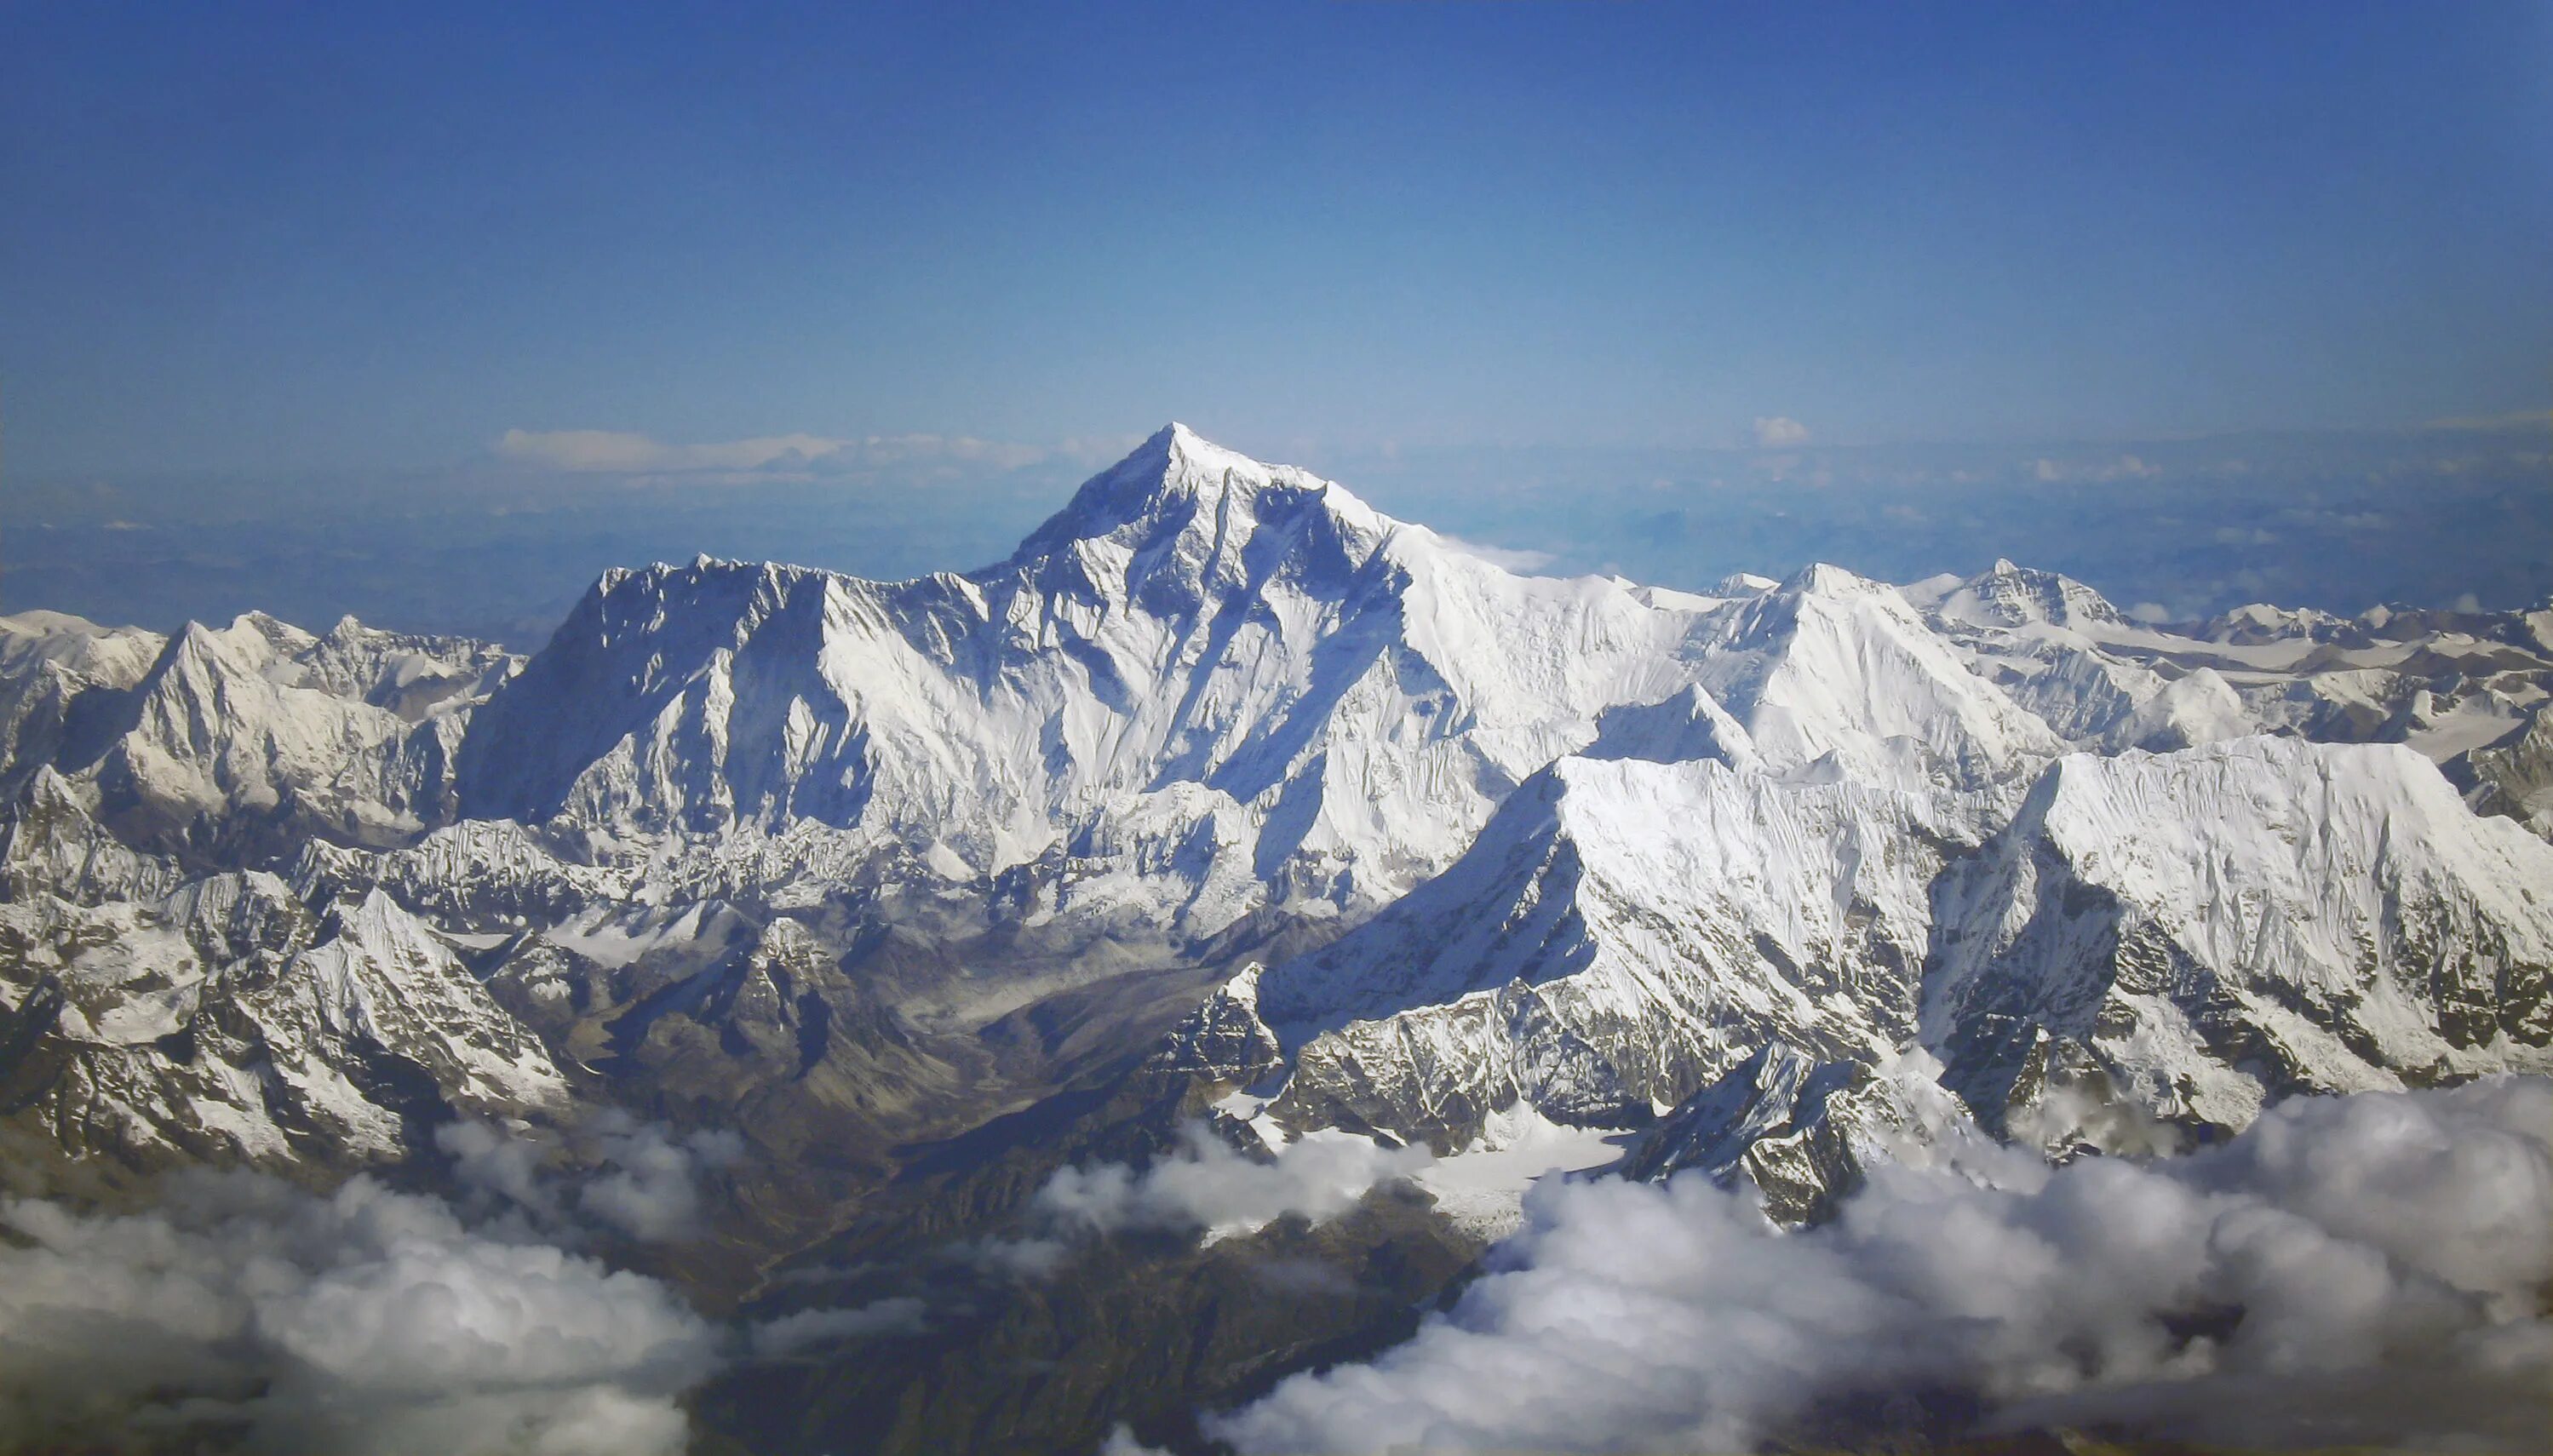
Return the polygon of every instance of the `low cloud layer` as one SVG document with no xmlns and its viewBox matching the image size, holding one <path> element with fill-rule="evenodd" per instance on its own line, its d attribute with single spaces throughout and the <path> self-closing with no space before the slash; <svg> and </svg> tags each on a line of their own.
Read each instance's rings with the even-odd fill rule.
<svg viewBox="0 0 2553 1456">
<path fill-rule="evenodd" d="M 654 1456 L 686 1450 L 690 1425 L 676 1399 L 740 1353 L 772 1358 L 824 1343 L 912 1333 L 924 1327 L 919 1299 L 800 1312 L 736 1328 L 704 1321 L 665 1284 L 607 1266 L 595 1252 L 624 1240 L 665 1246 L 707 1236 L 708 1185 L 742 1153 L 729 1132 L 676 1133 L 617 1113 L 537 1139 L 479 1121 L 446 1125 L 436 1138 L 451 1173 L 449 1198 L 398 1192 L 363 1176 L 322 1196 L 253 1173 L 186 1172 L 163 1180 L 150 1213 L 95 1217 L 44 1199 L 0 1200 L 0 1451 L 218 1449 L 308 1456 Z"/>
<path fill-rule="evenodd" d="M 30 1449 L 167 1449 L 218 1436 L 259 1452 L 385 1456 L 468 1451 L 548 1456 L 646 1456 L 683 1450 L 688 1422 L 673 1397 L 712 1365 L 717 1333 L 660 1284 L 556 1247 L 467 1227 L 451 1205 L 357 1178 L 323 1198 L 253 1174 L 175 1177 L 152 1213 L 87 1219 L 50 1201 L 0 1202 L 0 1221 L 15 1247 L 0 1248 L 0 1428 Z"/>
<path fill-rule="evenodd" d="M 1032 1278 L 1048 1275 L 1068 1256 L 1073 1239 L 1129 1232 L 1194 1232 L 1212 1240 L 1254 1232 L 1284 1216 L 1323 1222 L 1349 1212 L 1377 1185 L 1412 1175 L 1433 1160 L 1425 1147 L 1388 1149 L 1364 1138 L 1328 1130 L 1310 1132 L 1260 1158 L 1245 1155 L 1200 1125 L 1191 1124 L 1174 1152 L 1140 1169 L 1118 1162 L 1066 1168 L 1054 1173 L 1032 1199 L 1029 1213 L 1039 1232 L 1028 1239 L 987 1241 L 962 1251 L 980 1263 Z"/>
<path fill-rule="evenodd" d="M 454 1175 L 467 1203 L 519 1216 L 555 1238 L 589 1227 L 652 1244 L 694 1240 L 704 1233 L 703 1180 L 742 1159 L 745 1145 L 732 1131 L 711 1130 L 682 1134 L 611 1111 L 577 1131 L 566 1150 L 576 1166 L 569 1172 L 553 1166 L 557 1148 L 519 1138 L 488 1124 L 464 1121 L 437 1130 L 437 1146 L 453 1163 Z"/>
<path fill-rule="evenodd" d="M 1036 1208 L 1057 1223 L 1108 1233 L 1129 1229 L 1203 1229 L 1212 1237 L 1251 1232 L 1289 1214 L 1319 1223 L 1347 1212 L 1379 1183 L 1414 1173 L 1431 1160 L 1424 1148 L 1386 1149 L 1367 1139 L 1327 1130 L 1314 1131 L 1283 1145 L 1265 1161 L 1246 1156 L 1204 1129 L 1191 1126 L 1178 1152 L 1140 1171 L 1119 1163 L 1059 1170 L 1037 1194 Z"/>
<path fill-rule="evenodd" d="M 1833 1224 L 1790 1235 L 1773 1231 L 1748 1200 L 1687 1176 L 1662 1187 L 1610 1180 L 1539 1185 L 1525 1227 L 1453 1310 L 1374 1362 L 1294 1378 L 1212 1427 L 1245 1453 L 1420 1450 L 1737 1451 L 1782 1438 L 1849 1444 L 2030 1426 L 2084 1426 L 2236 1446 L 2396 1444 L 2432 1449 L 2539 1449 L 2553 1348 L 2546 1298 L 2553 1253 L 2553 1082 L 2529 1077 L 2439 1091 L 2285 1103 L 2229 1145 L 2144 1165 L 2099 1158 L 2051 1172 L 2018 1155 L 1991 1165 L 1991 1186 L 1954 1172 L 1882 1168 Z"/>
</svg>

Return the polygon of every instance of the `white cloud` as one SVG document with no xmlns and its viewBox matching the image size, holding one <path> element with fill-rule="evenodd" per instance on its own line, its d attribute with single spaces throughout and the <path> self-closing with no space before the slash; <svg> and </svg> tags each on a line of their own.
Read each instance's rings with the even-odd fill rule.
<svg viewBox="0 0 2553 1456">
<path fill-rule="evenodd" d="M 670 444 L 641 433 L 585 429 L 539 431 L 509 428 L 496 443 L 495 452 L 504 459 L 557 472 L 654 478 L 698 478 L 713 483 L 922 466 L 959 466 L 995 470 L 1017 469 L 1061 453 L 1071 457 L 1083 442 L 1070 442 L 1061 450 L 958 436 L 912 434 L 844 438 L 799 433 L 697 444 Z"/>
<path fill-rule="evenodd" d="M 1799 421 L 1785 416 L 1758 416 L 1753 421 L 1752 427 L 1755 444 L 1760 448 L 1773 449 L 1793 448 L 1806 445 L 1811 437 L 1810 429 Z"/>
<path fill-rule="evenodd" d="M 2052 1172 L 2014 1156 L 1987 1186 L 1951 1171 L 1880 1168 L 1833 1224 L 1785 1235 L 1745 1199 L 1688 1176 L 1661 1186 L 1608 1180 L 1540 1185 L 1528 1200 L 1528 1224 L 1453 1308 L 1375 1361 L 1291 1378 L 1260 1401 L 1208 1424 L 1245 1452 L 1360 1452 L 1381 1449 L 1741 1450 L 1774 1438 L 1844 1447 L 2029 1426 L 2115 1427 L 2125 1434 L 2237 1446 L 2381 1444 L 2536 1449 L 2553 1343 L 2543 1300 L 2553 1258 L 2553 1081 L 2525 1077 L 2413 1095 L 2377 1093 L 2285 1103 L 2228 1145 L 2145 1164 L 2097 1157 Z"/>
<path fill-rule="evenodd" d="M 1386 1149 L 1367 1138 L 1321 1129 L 1293 1139 L 1265 1160 L 1246 1157 L 1202 1127 L 1191 1124 L 1178 1151 L 1139 1171 L 1121 1163 L 1059 1169 L 1037 1193 L 1034 1208 L 1056 1225 L 1107 1234 L 1126 1229 L 1204 1229 L 1210 1238 L 1254 1231 L 1287 1214 L 1321 1222 L 1350 1210 L 1377 1184 L 1415 1173 L 1433 1160 L 1424 1147 Z"/>
<path fill-rule="evenodd" d="M 23 1198 L 0 1202 L 12 1243 L 0 1247 L 0 1427 L 35 1444 L 82 1445 L 102 1431 L 135 1431 L 172 1449 L 243 1428 L 254 1450 L 377 1456 L 422 1451 L 668 1456 L 685 1449 L 688 1422 L 674 1397 L 715 1363 L 716 1333 L 660 1284 L 549 1246 L 464 1225 L 450 1205 L 358 1177 L 323 1198 L 251 1174 L 174 1177 L 151 1213 L 86 1218 L 57 1203 Z"/>
<path fill-rule="evenodd" d="M 2162 470 L 2136 454 L 2122 453 L 2097 459 L 2060 459 L 2042 457 L 2026 463 L 2031 477 L 2043 484 L 2077 483 L 2107 484 L 2121 481 L 2154 479 L 2162 475 Z"/>
<path fill-rule="evenodd" d="M 727 1129 L 701 1131 L 677 1137 L 661 1127 L 628 1123 L 607 1129 L 599 1139 L 606 1170 L 581 1186 L 577 1200 L 580 1211 L 632 1237 L 652 1242 L 694 1238 L 703 1233 L 699 1180 L 709 1172 L 733 1166 L 743 1158 L 742 1139 Z"/>
<path fill-rule="evenodd" d="M 1519 574 L 1532 574 L 1550 566 L 1557 558 L 1553 553 L 1533 549 L 1500 547 L 1437 532 L 1439 541 L 1452 549 L 1488 562 L 1503 570 Z"/>
<path fill-rule="evenodd" d="M 731 1130 L 706 1130 L 681 1135 L 616 1111 L 605 1112 L 555 1146 L 512 1135 L 485 1123 L 463 1120 L 437 1130 L 437 1147 L 453 1161 L 454 1176 L 467 1200 L 481 1209 L 505 1209 L 526 1218 L 547 1237 L 576 1240 L 583 1224 L 654 1243 L 690 1240 L 703 1234 L 701 1180 L 742 1159 L 744 1144 Z"/>
<path fill-rule="evenodd" d="M 496 445 L 497 452 L 505 458 L 561 471 L 641 474 L 756 471 L 784 464 L 805 465 L 848 448 L 850 441 L 802 433 L 708 444 L 671 445 L 638 433 L 596 430 L 531 431 L 509 428 Z"/>
<path fill-rule="evenodd" d="M 1098 1456 L 1172 1456 L 1166 1450 L 1145 1444 L 1137 1439 L 1128 1425 L 1120 1423 L 1112 1429 Z"/>
<path fill-rule="evenodd" d="M 1070 1167 L 1053 1173 L 1030 1201 L 1031 1237 L 975 1241 L 950 1247 L 947 1253 L 985 1270 L 1027 1280 L 1047 1279 L 1072 1255 L 1072 1239 L 1131 1231 L 1200 1232 L 1208 1242 L 1255 1231 L 1288 1215 L 1320 1223 L 1350 1211 L 1375 1186 L 1415 1173 L 1433 1161 L 1425 1147 L 1387 1149 L 1367 1138 L 1329 1130 L 1312 1131 L 1260 1158 L 1242 1154 L 1202 1125 L 1189 1125 L 1175 1150 L 1140 1169 L 1119 1162 Z"/>
<path fill-rule="evenodd" d="M 2138 602 L 2128 609 L 2126 614 L 2131 619 L 2148 624 L 2162 624 L 2174 620 L 2173 614 L 2162 604 L 2153 602 Z"/>
</svg>

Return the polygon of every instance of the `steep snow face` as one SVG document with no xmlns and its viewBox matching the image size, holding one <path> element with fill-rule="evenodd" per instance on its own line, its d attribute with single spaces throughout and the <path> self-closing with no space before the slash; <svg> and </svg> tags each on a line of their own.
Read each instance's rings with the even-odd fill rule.
<svg viewBox="0 0 2553 1456">
<path fill-rule="evenodd" d="M 1967 666 L 1893 590 L 1825 566 L 1724 599 L 1655 591 L 1617 580 L 1516 577 L 1425 529 L 1383 517 L 1337 485 L 1221 450 L 1175 424 L 1087 486 L 1009 560 L 978 573 L 884 585 L 803 569 L 708 562 L 608 576 L 546 649 L 474 719 L 461 769 L 463 812 L 539 824 L 589 856 L 636 850 L 666 865 L 716 838 L 730 881 L 752 877 L 739 845 L 787 843 L 790 862 L 851 884 L 894 856 L 901 878 L 983 883 L 1030 865 L 1048 914 L 1141 915 L 1203 936 L 1272 903 L 1367 911 L 1455 859 L 1505 794 L 1554 758 L 1593 745 L 1606 756 L 1715 756 L 1787 774 L 1983 787 L 2060 752 L 2057 736 Z"/>
<path fill-rule="evenodd" d="M 2527 714 L 2523 725 L 2491 744 L 2471 750 L 2447 765 L 2459 782 L 2469 785 L 2468 802 L 2479 812 L 2505 816 L 2527 827 L 2539 837 L 2553 841 L 2553 717 L 2548 717 L 2545 704 L 2538 703 Z"/>
<path fill-rule="evenodd" d="M 37 772 L 51 765 L 63 750 L 72 703 L 86 693 L 128 690 L 144 676 L 166 645 L 165 637 L 136 628 L 108 628 L 62 613 L 33 612 L 0 618 L 0 798 L 13 799 Z"/>
<path fill-rule="evenodd" d="M 2015 820 L 1943 879 L 1935 903 L 1941 927 L 1924 1012 L 1924 1042 L 1949 1066 L 1948 1084 L 1998 1127 L 2054 1082 L 2096 1076 L 2164 1118 L 2239 1129 L 2275 1094 L 2435 1082 L 2489 1070 L 2553 1067 L 2553 849 L 2505 821 L 2474 817 L 2435 767 L 2409 749 L 2255 737 L 2178 753 L 2065 757 L 2035 786 Z"/>
<path fill-rule="evenodd" d="M 1614 703 L 1663 699 L 1693 675 L 1685 647 L 1700 614 L 1649 605 L 1621 582 L 1520 579 L 1374 511 L 1339 487 L 1289 468 L 1262 466 L 1172 427 L 1087 486 L 1009 561 L 974 574 L 882 585 L 821 572 L 710 562 L 607 577 L 543 652 L 476 717 L 461 755 L 464 812 L 546 824 L 596 846 L 730 833 L 778 835 L 809 821 L 881 850 L 894 845 L 950 873 L 988 877 L 1080 840 L 1175 845 L 1165 865 L 1192 888 L 1233 867 L 1267 895 L 1370 904 L 1450 860 L 1514 782 L 1593 736 L 1596 715 Z M 1226 920 L 1253 895 L 1207 897 Z"/>
<path fill-rule="evenodd" d="M 1971 670 L 1895 589 L 1829 566 L 1816 566 L 1748 601 L 1728 617 L 1702 682 L 1746 731 L 1765 765 L 1778 769 L 1820 768 L 1867 781 L 1982 788 L 2061 750 L 2051 728 Z"/>
<path fill-rule="evenodd" d="M 1955 803 L 1853 782 L 1794 784 L 1705 761 L 1677 764 L 1564 758 L 1516 793 L 1459 863 L 1327 949 L 1275 966 L 1256 981 L 1256 1013 L 1295 1059 L 1277 1114 L 1294 1122 L 1370 1127 L 1455 1149 L 1479 1132 L 1485 1118 L 1523 1100 L 1558 1122 L 1620 1126 L 1683 1098 L 1775 1036 L 1828 1056 L 1878 1057 L 1911 1035 L 1928 923 L 1927 890 L 1947 848 L 1974 840 Z"/>
<path fill-rule="evenodd" d="M 139 628 L 104 626 L 67 614 L 39 611 L 0 616 L 0 680 L 15 680 L 34 671 L 43 661 L 111 688 L 127 688 L 138 682 L 166 645 L 165 636 Z"/>
<path fill-rule="evenodd" d="M 2213 666 L 2176 660 L 2159 645 L 2181 640 L 2135 624 L 2092 589 L 2067 577 L 1998 561 L 1988 572 L 1963 580 L 1947 577 L 1902 589 L 1902 595 L 1925 610 L 1935 630 L 1949 640 L 1974 672 L 1995 683 L 2068 744 L 2113 752 L 2136 746 L 2164 750 L 2256 732 L 2262 725 Z"/>
<path fill-rule="evenodd" d="M 156 639 L 146 634 L 77 630 L 56 621 L 15 655 L 30 675 L 15 677 L 11 778 L 18 791 L 38 772 L 57 769 L 89 810 L 135 845 L 222 862 L 318 835 L 350 842 L 394 842 L 450 816 L 449 760 L 469 706 L 513 665 L 500 650 L 455 639 L 401 637 L 344 621 L 323 638 L 252 613 L 219 629 L 194 624 L 164 642 L 138 676 L 133 664 Z"/>
<path fill-rule="evenodd" d="M 83 906 L 111 901 L 155 899 L 174 888 L 183 877 L 173 859 L 131 849 L 91 818 L 72 785 L 48 765 L 39 767 L 14 808 L 0 824 L 0 898 L 16 901 L 53 894 Z"/>
</svg>

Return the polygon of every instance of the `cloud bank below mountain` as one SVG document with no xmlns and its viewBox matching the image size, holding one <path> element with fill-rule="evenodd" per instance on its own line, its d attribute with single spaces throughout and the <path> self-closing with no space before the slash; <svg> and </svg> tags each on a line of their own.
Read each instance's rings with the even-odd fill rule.
<svg viewBox="0 0 2553 1456">
<path fill-rule="evenodd" d="M 173 1178 L 156 1212 L 84 1219 L 57 1203 L 17 1198 L 0 1205 L 0 1219 L 19 1246 L 0 1251 L 0 1426 L 39 1449 L 52 1439 L 85 1448 L 111 1431 L 134 1450 L 183 1447 L 188 1436 L 243 1432 L 251 1451 L 368 1456 L 459 1450 L 549 1456 L 670 1456 L 685 1449 L 689 1422 L 674 1397 L 713 1365 L 717 1332 L 659 1283 L 516 1233 L 470 1227 L 442 1200 L 394 1191 L 363 1176 L 320 1198 L 261 1176 L 244 1174 Z"/>
<path fill-rule="evenodd" d="M 1453 1309 L 1374 1361 L 1296 1377 L 1210 1427 L 1245 1453 L 1424 1450 L 1734 1451 L 1777 1438 L 1849 1443 L 2036 1426 L 2081 1426 L 2234 1446 L 2398 1444 L 2434 1449 L 2537 1449 L 2553 1347 L 2544 1298 L 2553 1263 L 2553 1081 L 2523 1077 L 2414 1094 L 2376 1093 L 2284 1103 L 2228 1145 L 2151 1164 L 2094 1159 L 2051 1171 L 2016 1153 L 1993 1168 L 1989 1186 L 1953 1171 L 1883 1167 L 1834 1223 L 1787 1236 L 1770 1228 L 1748 1200 L 1688 1176 L 1661 1186 L 1611 1180 L 1542 1185 L 1528 1202 L 1528 1223 Z"/>
</svg>

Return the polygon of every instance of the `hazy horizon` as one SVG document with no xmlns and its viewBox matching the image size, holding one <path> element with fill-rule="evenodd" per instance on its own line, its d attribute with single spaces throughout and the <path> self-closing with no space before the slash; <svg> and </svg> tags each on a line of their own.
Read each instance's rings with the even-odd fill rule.
<svg viewBox="0 0 2553 1456">
<path fill-rule="evenodd" d="M 1820 560 L 1892 581 L 1980 570 L 2000 556 L 2081 578 L 2126 609 L 2187 621 L 2255 601 L 2352 614 L 2379 604 L 2512 610 L 2553 596 L 2553 489 L 2535 489 L 2553 459 L 2553 415 L 2397 430 L 2248 433 L 2175 440 L 1722 449 L 1451 448 L 1287 451 L 1203 431 L 1234 449 L 1335 478 L 1388 513 L 1458 536 L 1512 569 L 1545 574 L 1618 574 L 1649 584 L 1700 590 L 1737 570 L 1780 576 Z M 50 610 L 163 630 L 258 609 L 315 629 L 349 614 L 378 626 L 478 636 L 530 650 L 604 569 L 709 556 L 779 560 L 888 580 L 998 562 L 1083 480 L 1141 439 L 1132 433 L 1043 445 L 914 436 L 846 442 L 816 458 L 791 450 L 740 468 L 732 448 L 593 437 L 493 450 L 473 468 L 409 476 L 14 481 L 12 518 L 0 535 L 0 611 Z"/>
</svg>

